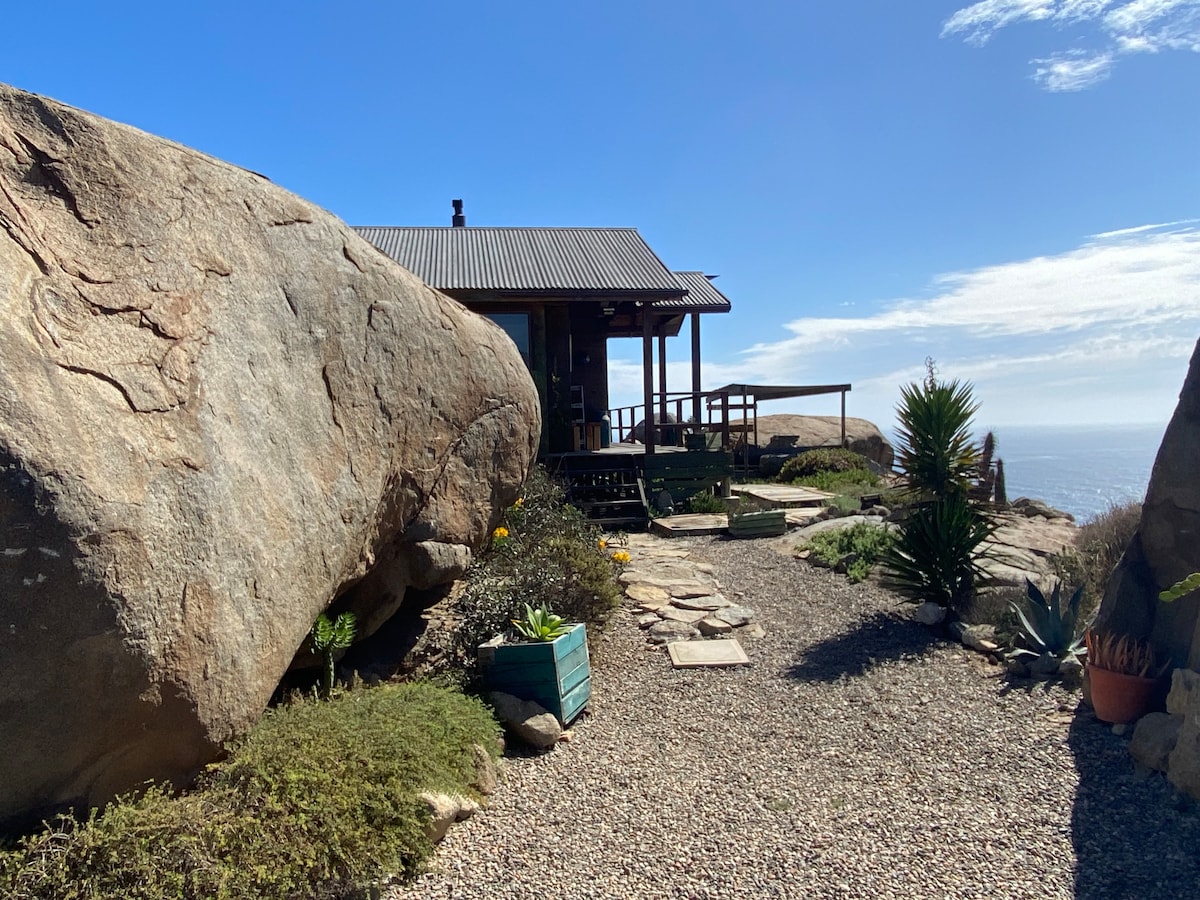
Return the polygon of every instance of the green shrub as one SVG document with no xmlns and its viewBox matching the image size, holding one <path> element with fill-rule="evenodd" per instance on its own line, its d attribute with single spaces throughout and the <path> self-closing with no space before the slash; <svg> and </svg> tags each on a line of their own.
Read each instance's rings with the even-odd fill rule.
<svg viewBox="0 0 1200 900">
<path fill-rule="evenodd" d="M 497 724 L 482 703 L 453 691 L 423 682 L 347 692 L 322 703 L 306 700 L 271 710 L 246 738 L 232 746 L 228 760 L 207 770 L 194 790 L 174 798 L 163 788 L 153 788 L 139 798 L 123 798 L 81 823 L 65 817 L 0 857 L 0 895 L 18 900 L 137 900 L 343 897 L 366 889 L 388 875 L 415 876 L 431 850 L 424 830 L 429 815 L 416 795 L 426 789 L 468 793 L 475 777 L 473 744 L 496 748 Z"/>
<path fill-rule="evenodd" d="M 460 621 L 451 649 L 454 658 L 470 676 L 476 647 L 511 626 L 511 620 L 522 616 L 526 603 L 535 608 L 544 607 L 569 622 L 603 623 L 620 601 L 621 589 L 616 580 L 620 567 L 601 546 L 603 532 L 588 522 L 580 511 L 566 502 L 564 490 L 539 466 L 531 474 L 526 483 L 522 502 L 506 511 L 503 540 L 495 540 L 470 569 L 456 607 Z"/>
<path fill-rule="evenodd" d="M 793 482 L 800 479 L 806 479 L 821 473 L 844 473 L 858 471 L 865 471 L 869 473 L 869 465 L 866 458 L 849 450 L 841 448 L 819 448 L 804 452 L 786 461 L 783 465 L 778 476 L 779 482 Z"/>
<path fill-rule="evenodd" d="M 865 469 L 855 469 L 842 472 L 822 472 L 800 477 L 794 482 L 823 491 L 858 496 L 868 493 L 877 493 L 881 483 L 880 477 Z"/>
<path fill-rule="evenodd" d="M 687 512 L 695 514 L 717 514 L 726 512 L 726 507 L 723 500 L 707 490 L 690 495 L 685 502 Z"/>
<path fill-rule="evenodd" d="M 833 566 L 851 553 L 858 557 L 847 566 L 846 574 L 852 583 L 860 582 L 868 576 L 873 566 L 893 540 L 892 532 L 883 527 L 861 522 L 851 526 L 818 533 L 805 545 L 813 557 L 829 566 Z"/>
<path fill-rule="evenodd" d="M 1101 602 L 1107 582 L 1137 530 L 1141 514 L 1141 503 L 1131 502 L 1121 505 L 1111 505 L 1106 512 L 1100 514 L 1077 529 L 1073 548 L 1049 558 L 1053 573 L 1064 583 L 1082 585 L 1084 591 L 1079 616 L 1081 622 L 1090 621 Z"/>
</svg>

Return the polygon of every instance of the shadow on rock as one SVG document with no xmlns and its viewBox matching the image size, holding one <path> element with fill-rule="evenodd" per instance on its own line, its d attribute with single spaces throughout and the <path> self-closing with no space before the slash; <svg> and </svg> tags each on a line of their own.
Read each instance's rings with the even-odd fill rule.
<svg viewBox="0 0 1200 900">
<path fill-rule="evenodd" d="M 1195 852 L 1200 843 L 1200 813 L 1192 799 L 1177 794 L 1162 775 L 1138 772 L 1127 750 L 1127 739 L 1115 735 L 1081 704 L 1067 737 L 1080 779 L 1072 815 L 1072 840 L 1076 856 L 1075 897 L 1081 900 L 1140 900 L 1144 898 L 1171 898 L 1192 900 L 1200 894 L 1200 859 Z"/>
<path fill-rule="evenodd" d="M 926 627 L 912 620 L 899 618 L 886 612 L 878 612 L 864 619 L 853 629 L 816 644 L 804 651 L 800 659 L 788 669 L 788 676 L 800 681 L 833 682 L 843 676 L 860 677 L 877 664 L 923 653 L 937 639 Z"/>
</svg>

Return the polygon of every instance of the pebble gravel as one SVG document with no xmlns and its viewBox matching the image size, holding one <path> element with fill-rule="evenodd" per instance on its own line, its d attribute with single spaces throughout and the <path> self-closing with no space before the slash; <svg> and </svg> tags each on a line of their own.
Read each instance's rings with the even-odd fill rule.
<svg viewBox="0 0 1200 900">
<path fill-rule="evenodd" d="M 590 710 L 551 753 L 508 759 L 506 776 L 485 812 L 451 829 L 422 878 L 410 885 L 391 885 L 384 898 L 820 898 L 1200 898 L 1200 812 L 1159 775 L 1136 771 L 1122 737 L 1090 716 L 1077 693 L 1056 685 L 1012 679 L 977 653 L 938 639 L 911 619 L 911 607 L 875 584 L 857 584 L 779 552 L 771 541 L 684 537 L 670 543 L 713 565 L 727 596 L 753 609 L 767 635 L 743 641 L 752 664 L 741 668 L 674 670 L 662 648 L 648 649 L 632 603 L 618 612 L 610 628 L 592 639 L 593 695 Z"/>
</svg>

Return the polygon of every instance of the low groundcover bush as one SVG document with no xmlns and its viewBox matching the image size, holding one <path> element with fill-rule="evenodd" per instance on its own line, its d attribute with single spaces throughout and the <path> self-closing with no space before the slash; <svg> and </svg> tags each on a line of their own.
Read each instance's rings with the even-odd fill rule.
<svg viewBox="0 0 1200 900">
<path fill-rule="evenodd" d="M 410 878 L 418 872 L 431 849 L 425 831 L 428 813 L 416 796 L 426 789 L 470 794 L 475 777 L 473 744 L 495 751 L 498 733 L 495 721 L 481 702 L 427 682 L 348 691 L 327 702 L 304 700 L 270 710 L 248 736 L 231 747 L 228 759 L 205 772 L 194 789 L 177 797 L 156 786 L 139 798 L 124 798 L 81 823 L 65 816 L 8 851 L 0 851 L 0 896 L 14 900 L 107 900 L 120 897 L 136 900 L 354 897 L 390 874 Z"/>
</svg>

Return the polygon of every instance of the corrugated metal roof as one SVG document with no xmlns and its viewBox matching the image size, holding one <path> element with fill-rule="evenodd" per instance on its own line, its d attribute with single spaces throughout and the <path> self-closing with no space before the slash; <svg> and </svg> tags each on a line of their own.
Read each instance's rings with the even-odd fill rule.
<svg viewBox="0 0 1200 900">
<path fill-rule="evenodd" d="M 732 304 L 727 297 L 713 285 L 710 277 L 699 271 L 686 271 L 673 273 L 688 292 L 684 298 L 656 301 L 653 308 L 665 308 L 704 312 L 729 312 Z"/>
<path fill-rule="evenodd" d="M 573 294 L 592 292 L 651 292 L 670 295 L 683 302 L 685 288 L 633 228 L 425 227 L 363 226 L 353 230 L 433 287 L 442 290 L 501 291 Z"/>
</svg>

